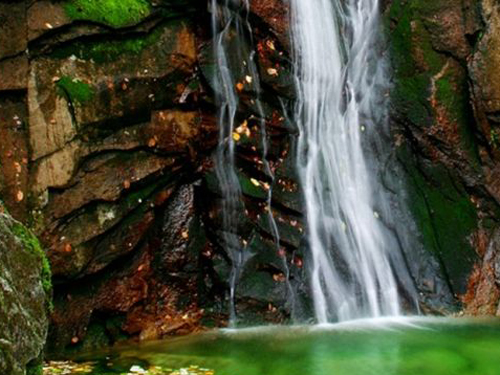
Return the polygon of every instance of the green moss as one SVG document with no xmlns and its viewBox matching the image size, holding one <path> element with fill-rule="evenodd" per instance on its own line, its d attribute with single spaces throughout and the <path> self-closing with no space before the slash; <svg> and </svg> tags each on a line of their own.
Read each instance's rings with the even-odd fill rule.
<svg viewBox="0 0 500 375">
<path fill-rule="evenodd" d="M 465 76 L 453 70 L 449 70 L 447 74 L 436 82 L 436 98 L 440 104 L 444 106 L 449 117 L 448 120 L 457 124 L 457 128 L 460 138 L 461 148 L 467 151 L 471 165 L 481 174 L 481 165 L 478 148 L 475 138 L 474 131 L 470 125 L 475 122 L 471 118 L 471 112 L 468 93 L 468 84 Z"/>
<path fill-rule="evenodd" d="M 498 133 L 495 129 L 491 129 L 490 132 L 489 143 L 492 148 L 497 149 L 499 148 L 500 144 L 500 137 Z"/>
<path fill-rule="evenodd" d="M 56 82 L 56 87 L 57 85 L 59 95 L 67 97 L 72 103 L 79 103 L 81 104 L 90 101 L 94 97 L 95 93 L 93 89 L 89 84 L 85 83 L 78 79 L 73 79 L 67 76 L 63 76 L 61 79 Z"/>
<path fill-rule="evenodd" d="M 411 155 L 412 151 L 402 147 L 399 151 L 399 157 L 403 160 L 409 174 L 409 205 L 420 231 L 423 244 L 426 249 L 434 253 L 441 262 L 442 267 L 455 293 L 459 294 L 465 292 L 468 276 L 476 260 L 476 254 L 468 239 L 476 228 L 478 220 L 476 210 L 467 193 L 455 179 L 441 166 L 415 165 Z"/>
<path fill-rule="evenodd" d="M 429 103 L 430 87 L 432 75 L 439 71 L 446 61 L 442 56 L 433 50 L 428 33 L 419 18 L 419 10 L 415 3 L 401 0 L 395 0 L 390 8 L 389 17 L 394 24 L 391 33 L 391 56 L 395 74 L 396 82 L 392 95 L 392 100 L 401 113 L 414 124 L 420 127 L 429 126 L 432 122 L 432 110 Z M 427 66 L 428 70 L 423 70 L 422 66 Z"/>
<path fill-rule="evenodd" d="M 158 26 L 154 31 L 147 35 L 138 35 L 125 39 L 103 40 L 88 42 L 75 42 L 56 50 L 52 55 L 54 58 L 67 58 L 73 55 L 82 60 L 91 60 L 97 63 L 104 63 L 116 61 L 121 55 L 136 55 L 140 53 L 146 48 L 156 43 L 159 39 L 164 29 Z"/>
<path fill-rule="evenodd" d="M 68 16 L 74 20 L 87 20 L 107 25 L 113 27 L 119 27 L 131 25 L 137 23 L 150 14 L 151 9 L 149 3 L 145 0 L 72 0 L 64 2 L 64 8 Z"/>
<path fill-rule="evenodd" d="M 43 375 L 43 365 L 41 360 L 37 360 L 36 362 L 28 364 L 26 370 L 26 375 Z"/>
<path fill-rule="evenodd" d="M 14 235 L 21 240 L 25 248 L 40 259 L 42 267 L 41 273 L 42 285 L 46 295 L 48 311 L 53 311 L 52 297 L 52 292 L 51 271 L 49 261 L 36 236 L 20 223 L 15 223 L 11 229 Z"/>
<path fill-rule="evenodd" d="M 259 184 L 258 186 L 249 178 L 245 176 L 245 175 L 241 173 L 237 173 L 238 175 L 238 179 L 241 187 L 242 193 L 251 197 L 263 199 L 267 199 L 267 192 L 262 188 L 261 183 L 257 181 Z"/>
</svg>

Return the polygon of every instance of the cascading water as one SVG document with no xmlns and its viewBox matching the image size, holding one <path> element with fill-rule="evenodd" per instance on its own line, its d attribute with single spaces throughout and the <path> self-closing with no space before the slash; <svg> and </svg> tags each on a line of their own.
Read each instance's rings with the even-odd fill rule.
<svg viewBox="0 0 500 375">
<path fill-rule="evenodd" d="M 380 32 L 378 0 L 291 0 L 292 38 L 296 68 L 295 76 L 298 95 L 295 117 L 300 129 L 298 148 L 298 167 L 306 206 L 309 244 L 311 255 L 310 276 L 316 319 L 320 323 L 358 318 L 401 314 L 398 286 L 393 269 L 398 268 L 398 274 L 406 272 L 400 256 L 390 253 L 400 251 L 394 236 L 384 225 L 391 211 L 390 202 L 380 193 L 382 187 L 373 170 L 376 165 L 369 160 L 362 147 L 371 142 L 376 142 L 377 126 L 384 126 L 387 101 L 384 95 L 388 87 L 385 62 L 377 50 Z"/>
<path fill-rule="evenodd" d="M 241 267 L 244 262 L 244 256 L 237 236 L 238 214 L 241 210 L 241 191 L 235 167 L 235 157 L 234 152 L 235 144 L 232 136 L 235 126 L 235 120 L 238 103 L 238 97 L 236 91 L 232 68 L 229 62 L 229 56 L 225 53 L 233 37 L 231 32 L 242 33 L 241 25 L 239 19 L 238 14 L 230 10 L 228 1 L 220 7 L 217 0 L 212 0 L 211 7 L 214 42 L 214 54 L 216 61 L 216 73 L 214 77 L 214 83 L 218 113 L 219 140 L 215 160 L 215 169 L 223 196 L 222 201 L 222 224 L 224 245 L 231 259 L 232 265 L 231 273 L 229 282 L 230 286 L 230 318 L 233 322 L 235 318 L 234 296 L 236 282 Z"/>
<path fill-rule="evenodd" d="M 215 169 L 223 195 L 222 202 L 223 234 L 224 246 L 231 259 L 231 272 L 229 281 L 230 293 L 230 322 L 234 325 L 236 321 L 236 306 L 235 297 L 238 280 L 246 262 L 252 255 L 245 248 L 238 235 L 239 218 L 243 217 L 245 208 L 243 204 L 242 195 L 235 162 L 235 142 L 234 135 L 237 130 L 236 122 L 239 100 L 237 88 L 238 84 L 246 87 L 246 91 L 252 93 L 252 119 L 256 121 L 261 132 L 262 152 L 262 164 L 264 168 L 264 172 L 272 181 L 274 177 L 267 159 L 268 148 L 265 116 L 260 99 L 261 87 L 257 68 L 254 59 L 256 50 L 252 49 L 253 42 L 251 26 L 247 18 L 249 11 L 249 0 L 212 0 L 211 4 L 212 22 L 212 29 L 214 37 L 214 53 L 216 60 L 216 72 L 213 84 L 216 89 L 216 102 L 218 110 L 219 141 L 215 159 Z M 269 224 L 275 243 L 279 250 L 279 232 L 271 210 L 272 190 L 268 188 L 267 207 Z M 288 290 L 291 299 L 293 292 L 287 281 Z"/>
</svg>

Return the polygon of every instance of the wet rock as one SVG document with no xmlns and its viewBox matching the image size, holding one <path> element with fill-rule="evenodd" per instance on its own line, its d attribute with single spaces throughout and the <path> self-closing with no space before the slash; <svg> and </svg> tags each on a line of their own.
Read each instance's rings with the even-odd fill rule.
<svg viewBox="0 0 500 375">
<path fill-rule="evenodd" d="M 500 244 L 500 233 L 497 228 L 492 235 L 489 244 L 485 233 L 480 231 L 477 235 L 477 242 L 478 248 L 482 253 L 483 257 L 481 261 L 477 263 L 469 279 L 469 283 L 467 292 L 463 297 L 463 301 L 465 306 L 464 313 L 471 315 L 496 315 L 498 305 L 500 301 L 500 287 L 497 282 L 496 268 L 498 264 Z"/>
<path fill-rule="evenodd" d="M 244 195 L 237 224 L 241 237 L 221 231 L 223 196 L 214 173 L 212 153 L 217 145 L 218 126 L 213 94 L 221 88 L 213 84 L 214 59 L 206 4 L 190 0 L 146 2 L 142 0 L 104 1 L 97 10 L 90 2 L 40 0 L 27 7 L 22 3 L 1 3 L 0 14 L 20 14 L 16 20 L 9 18 L 7 34 L 16 31 L 0 49 L 0 71 L 10 78 L 0 81 L 0 137 L 9 141 L 0 144 L 0 190 L 7 207 L 15 216 L 27 221 L 36 230 L 48 251 L 54 272 L 55 304 L 48 345 L 50 355 L 96 348 L 129 337 L 148 339 L 191 332 L 204 325 L 223 326 L 228 322 L 228 281 L 232 260 L 225 242 L 234 235 L 239 242 L 253 243 L 253 233 L 258 233 L 268 250 L 272 231 L 266 223 L 266 203 L 275 171 L 288 182 L 290 169 L 281 167 L 290 132 L 295 131 L 283 112 L 293 104 L 283 96 L 291 96 L 288 59 L 287 8 L 280 2 L 252 1 L 249 17 L 253 34 L 240 46 L 250 52 L 253 37 L 257 53 L 254 57 L 261 75 L 261 95 L 258 99 L 253 79 L 236 53 L 230 56 L 236 81 L 243 84 L 237 121 L 249 124 L 250 136 L 241 135 L 237 150 L 238 171 Z M 288 262 L 296 285 L 304 286 L 303 262 L 296 260 L 300 236 L 287 222 L 283 230 L 290 239 L 283 241 L 285 256 L 261 252 L 249 260 L 251 272 L 245 275 L 240 296 L 240 312 L 267 321 L 282 322 L 291 316 L 282 279 Z M 278 219 L 300 216 L 293 197 L 278 197 L 283 212 L 274 212 Z M 263 123 L 266 127 L 268 170 L 263 159 Z M 261 277 L 266 287 L 258 286 Z"/>
<path fill-rule="evenodd" d="M 0 60 L 18 55 L 27 49 L 26 9 L 27 5 L 25 1 L 17 1 L 15 2 L 4 2 L 0 3 Z"/>
<path fill-rule="evenodd" d="M 474 54 L 470 67 L 474 84 L 475 93 L 479 102 L 484 108 L 487 114 L 494 114 L 498 111 L 500 104 L 500 83 L 493 73 L 499 65 L 500 61 L 496 52 L 500 49 L 499 39 L 500 33 L 500 11 L 497 4 L 490 1 L 482 1 L 482 12 L 483 20 L 488 23 L 485 30 L 478 43 L 477 50 Z"/>
<path fill-rule="evenodd" d="M 0 76 L 3 78 L 0 81 L 0 91 L 7 90 L 22 90 L 27 88 L 28 80 L 28 57 L 23 54 L 17 56 L 0 61 Z"/>
<path fill-rule="evenodd" d="M 250 11 L 255 15 L 262 19 L 266 23 L 279 39 L 281 44 L 287 46 L 289 45 L 289 20 L 290 16 L 289 11 L 289 4 L 281 0 L 256 0 L 251 2 L 250 7 Z"/>
<path fill-rule="evenodd" d="M 57 58 L 39 58 L 32 62 L 32 74 L 29 87 L 30 129 L 32 136 L 33 159 L 37 159 L 59 150 L 76 136 L 77 130 L 89 125 L 118 121 L 126 124 L 133 120 L 137 123 L 148 121 L 150 110 L 179 98 L 184 91 L 183 78 L 191 76 L 195 55 L 194 37 L 185 24 L 175 23 L 168 26 L 161 27 L 145 37 L 132 39 L 127 43 L 120 40 L 90 43 L 70 51 L 60 50 Z M 166 91 L 164 85 L 171 89 Z M 161 60 L 160 64 L 153 63 Z"/>
<path fill-rule="evenodd" d="M 19 220 L 26 220 L 27 216 L 27 207 L 29 196 L 29 141 L 27 129 L 28 116 L 25 95 L 21 92 L 0 93 L 0 139 L 2 139 L 0 146 L 0 178 L 4 183 L 0 185 L 0 194 L 13 217 Z"/>
<path fill-rule="evenodd" d="M 36 1 L 28 8 L 27 13 L 28 39 L 31 41 L 46 33 L 53 33 L 53 30 L 68 25 L 71 21 L 64 9 L 62 2 L 56 2 L 49 0 L 43 0 L 41 1 Z"/>
<path fill-rule="evenodd" d="M 398 0 L 392 2 L 386 13 L 390 23 L 390 40 L 395 86 L 392 92 L 392 128 L 399 161 L 407 176 L 409 206 L 415 219 L 423 246 L 434 257 L 432 274 L 426 272 L 419 290 L 427 304 L 435 306 L 445 305 L 452 310 L 456 309 L 448 302 L 455 300 L 455 305 L 460 306 L 456 296 L 467 291 L 467 280 L 478 257 L 470 239 L 481 224 L 481 217 L 493 207 L 495 198 L 485 193 L 490 184 L 485 177 L 483 166 L 490 164 L 476 126 L 468 88 L 469 71 L 464 68 L 474 49 L 471 45 L 478 26 L 475 12 L 471 11 L 466 16 L 462 4 L 446 0 L 429 3 L 422 1 L 411 2 Z M 468 9 L 474 9 L 474 5 L 469 2 Z M 460 257 L 456 252 L 459 248 Z"/>
<path fill-rule="evenodd" d="M 39 244 L 38 240 L 21 224 L 4 213 L 0 213 L 0 349 L 0 371 L 5 374 L 20 375 L 25 374 L 27 366 L 41 365 L 41 355 L 48 329 L 48 315 L 51 297 L 50 270 L 44 253 Z"/>
</svg>

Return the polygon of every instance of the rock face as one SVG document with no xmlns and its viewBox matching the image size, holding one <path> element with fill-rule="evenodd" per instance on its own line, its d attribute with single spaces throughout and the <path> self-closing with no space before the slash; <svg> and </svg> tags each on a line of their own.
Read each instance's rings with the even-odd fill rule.
<svg viewBox="0 0 500 375">
<path fill-rule="evenodd" d="M 6 142 L 0 142 L 0 191 L 11 214 L 31 226 L 45 246 L 53 270 L 54 302 L 47 351 L 53 355 L 72 350 L 90 349 L 130 337 L 145 339 L 185 333 L 227 322 L 230 257 L 225 251 L 221 229 L 221 193 L 214 174 L 212 153 L 219 139 L 217 126 L 213 79 L 211 16 L 207 1 L 157 1 L 135 0 L 101 2 L 41 0 L 37 1 L 0 2 L 0 34 L 0 135 Z M 242 319 L 252 322 L 279 322 L 289 319 L 294 309 L 287 303 L 289 290 L 284 274 L 290 274 L 297 293 L 305 293 L 301 241 L 303 235 L 299 189 L 293 173 L 293 142 L 295 130 L 286 120 L 292 89 L 288 56 L 288 13 L 282 1 L 252 1 L 249 19 L 254 26 L 253 47 L 257 52 L 256 61 L 264 89 L 261 99 L 264 108 L 267 140 L 271 146 L 268 159 L 277 176 L 273 182 L 263 169 L 262 131 L 254 103 L 255 93 L 242 89 L 237 121 L 246 128 L 238 144 L 237 162 L 246 208 L 242 238 L 252 256 L 241 279 L 236 302 Z M 274 188 L 274 214 L 284 239 L 279 247 L 274 242 L 265 207 L 268 188 Z"/>
<path fill-rule="evenodd" d="M 48 330 L 48 314 L 51 302 L 50 268 L 44 253 L 37 239 L 21 224 L 4 213 L 0 213 L 0 359 L 0 372 L 4 374 L 20 375 L 26 373 L 26 369 L 34 369 L 40 364 L 41 356 Z"/>
<path fill-rule="evenodd" d="M 150 339 L 227 324 L 231 256 L 225 251 L 221 212 L 223 194 L 215 176 L 212 154 L 218 141 L 217 112 L 214 103 L 214 64 L 211 16 L 208 1 L 190 0 L 106 0 L 97 2 L 77 0 L 0 1 L 0 194 L 10 213 L 34 229 L 47 251 L 53 271 L 54 305 L 47 349 L 53 355 L 102 346 L 127 338 Z M 394 74 L 391 129 L 396 152 L 387 167 L 402 171 L 420 243 L 409 247 L 406 254 L 424 311 L 446 313 L 464 308 L 471 313 L 496 313 L 500 296 L 498 285 L 500 263 L 496 248 L 500 198 L 498 184 L 500 88 L 497 84 L 499 7 L 493 0 L 385 0 L 384 17 Z M 268 163 L 275 176 L 274 181 L 264 169 L 261 121 L 254 92 L 245 89 L 248 77 L 236 77 L 240 93 L 236 163 L 244 200 L 239 238 L 249 256 L 238 283 L 236 305 L 243 323 L 281 322 L 308 315 L 308 289 L 304 267 L 307 262 L 301 194 L 294 168 L 297 128 L 288 120 L 295 101 L 291 73 L 287 1 L 252 0 L 248 16 L 254 35 L 240 43 L 252 43 L 259 77 L 261 81 Z M 268 189 L 272 189 L 272 211 L 281 236 L 277 245 L 266 209 Z"/>
<path fill-rule="evenodd" d="M 500 30 L 499 5 L 495 1 L 457 0 L 417 1 L 394 0 L 386 4 L 385 16 L 391 48 L 392 61 L 394 70 L 393 115 L 394 142 L 397 146 L 397 159 L 407 173 L 410 205 L 420 230 L 422 244 L 435 255 L 443 278 L 426 281 L 431 291 L 448 290 L 450 304 L 457 298 L 464 302 L 465 312 L 496 314 L 499 302 L 499 291 L 494 272 L 499 212 L 498 178 L 499 146 L 497 133 L 498 123 L 498 100 L 500 93 L 498 82 Z"/>
</svg>

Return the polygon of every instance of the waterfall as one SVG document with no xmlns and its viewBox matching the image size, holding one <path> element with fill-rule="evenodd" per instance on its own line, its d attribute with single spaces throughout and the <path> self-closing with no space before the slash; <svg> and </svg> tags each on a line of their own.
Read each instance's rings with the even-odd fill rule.
<svg viewBox="0 0 500 375">
<path fill-rule="evenodd" d="M 212 25 L 214 40 L 214 55 L 216 62 L 214 79 L 215 97 L 218 113 L 219 142 L 215 157 L 215 171 L 223 194 L 222 201 L 222 225 L 224 246 L 231 259 L 231 271 L 229 283 L 230 287 L 230 320 L 235 321 L 235 289 L 240 270 L 244 262 L 244 256 L 241 245 L 237 237 L 238 227 L 238 215 L 242 210 L 241 191 L 235 167 L 235 142 L 232 136 L 235 126 L 236 113 L 238 105 L 238 98 L 236 90 L 236 85 L 226 49 L 231 42 L 232 37 L 230 33 L 234 30 L 238 33 L 242 33 L 242 29 L 238 14 L 230 10 L 227 3 L 220 7 L 217 0 L 211 0 Z"/>
<path fill-rule="evenodd" d="M 308 228 L 308 242 L 311 254 L 310 277 L 316 320 L 320 323 L 366 317 L 399 315 L 401 311 L 396 273 L 407 274 L 396 239 L 383 223 L 391 221 L 391 203 L 385 195 L 376 168 L 375 154 L 369 152 L 370 144 L 380 142 L 378 131 L 382 132 L 386 122 L 388 80 L 386 63 L 377 47 L 380 45 L 379 0 L 290 0 L 295 67 L 295 76 L 298 98 L 295 115 L 300 131 L 298 146 L 298 167 L 304 197 Z"/>
<path fill-rule="evenodd" d="M 215 97 L 218 110 L 219 141 L 215 157 L 215 168 L 222 194 L 222 224 L 224 247 L 231 260 L 231 273 L 229 279 L 230 324 L 235 325 L 237 320 L 236 301 L 236 290 L 239 278 L 246 262 L 252 255 L 245 247 L 244 243 L 239 236 L 239 219 L 245 215 L 245 209 L 235 159 L 236 142 L 234 136 L 238 129 L 237 119 L 239 100 L 238 86 L 247 92 L 252 93 L 250 118 L 258 125 L 261 134 L 262 152 L 261 158 L 264 172 L 272 182 L 274 175 L 267 160 L 268 148 L 265 116 L 260 97 L 261 92 L 260 79 L 255 61 L 255 50 L 253 46 L 253 30 L 248 20 L 249 6 L 248 0 L 211 0 L 212 30 L 214 37 L 214 53 L 216 64 L 213 86 L 217 88 Z M 266 203 L 269 225 L 278 253 L 280 244 L 280 235 L 271 209 L 272 189 L 268 188 Z M 289 299 L 293 299 L 293 292 L 287 278 L 287 291 Z M 287 269 L 286 258 L 283 267 Z"/>
</svg>

